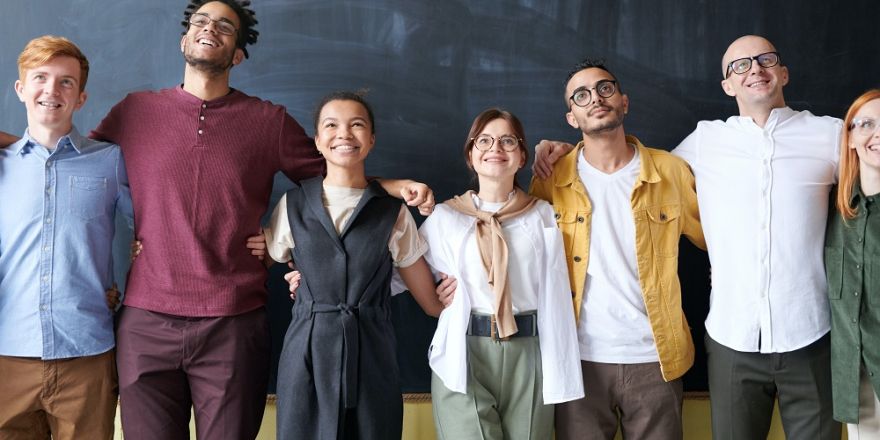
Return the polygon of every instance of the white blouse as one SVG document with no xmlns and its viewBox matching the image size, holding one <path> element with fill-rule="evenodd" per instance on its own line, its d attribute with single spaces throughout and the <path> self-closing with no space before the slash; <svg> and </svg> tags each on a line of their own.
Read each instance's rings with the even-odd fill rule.
<svg viewBox="0 0 880 440">
<path fill-rule="evenodd" d="M 508 274 L 515 311 L 536 310 L 543 375 L 543 400 L 545 404 L 555 404 L 584 397 L 579 351 L 561 232 L 557 229 L 552 208 L 545 202 L 539 201 L 535 208 L 524 214 L 504 222 L 503 233 L 510 252 L 510 264 Z M 442 312 L 429 350 L 429 362 L 432 369 L 451 391 L 465 393 L 467 377 L 466 333 L 471 311 L 491 312 L 491 301 L 494 297 L 479 258 L 475 236 L 475 218 L 460 213 L 441 203 L 423 224 L 419 232 L 429 245 L 425 258 L 434 271 L 445 273 L 458 279 L 458 287 L 451 305 Z"/>
</svg>

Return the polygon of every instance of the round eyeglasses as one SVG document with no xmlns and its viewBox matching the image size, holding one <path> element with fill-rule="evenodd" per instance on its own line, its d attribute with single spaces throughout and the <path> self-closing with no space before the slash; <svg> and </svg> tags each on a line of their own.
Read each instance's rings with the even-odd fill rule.
<svg viewBox="0 0 880 440">
<path fill-rule="evenodd" d="M 580 107 L 585 107 L 592 102 L 591 90 L 595 90 L 598 96 L 604 98 L 610 98 L 617 90 L 617 81 L 613 80 L 599 80 L 593 88 L 581 87 L 575 90 L 573 94 L 569 98 L 574 104 Z"/>
<path fill-rule="evenodd" d="M 866 117 L 866 118 L 855 119 L 850 125 L 849 129 L 856 135 L 860 137 L 867 137 L 872 135 L 876 132 L 878 125 L 878 121 L 875 119 Z"/>
<path fill-rule="evenodd" d="M 235 34 L 237 30 L 234 25 L 224 18 L 218 19 L 213 19 L 205 13 L 193 13 L 189 19 L 189 24 L 201 28 L 208 26 L 212 21 L 214 24 L 214 28 L 221 34 L 231 36 Z"/>
<path fill-rule="evenodd" d="M 728 65 L 725 77 L 725 79 L 729 78 L 732 72 L 741 75 L 751 70 L 752 66 L 752 60 L 757 61 L 759 66 L 763 68 L 769 68 L 775 66 L 779 63 L 780 59 L 778 52 L 767 52 L 751 57 L 742 58 L 731 61 Z"/>
<path fill-rule="evenodd" d="M 498 144 L 503 151 L 510 152 L 517 150 L 520 144 L 521 140 L 513 135 L 503 135 L 496 139 L 492 136 L 487 134 L 483 134 L 471 139 L 475 148 L 480 151 L 484 152 L 490 150 L 497 140 Z"/>
</svg>

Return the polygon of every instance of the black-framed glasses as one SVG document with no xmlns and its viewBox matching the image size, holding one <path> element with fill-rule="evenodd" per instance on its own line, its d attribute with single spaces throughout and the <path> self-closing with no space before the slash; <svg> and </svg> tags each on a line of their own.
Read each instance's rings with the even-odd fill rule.
<svg viewBox="0 0 880 440">
<path fill-rule="evenodd" d="M 218 19 L 214 19 L 204 13 L 193 13 L 189 19 L 189 24 L 201 28 L 208 26 L 209 24 L 213 22 L 218 33 L 230 36 L 234 36 L 237 31 L 233 24 L 224 18 Z"/>
<path fill-rule="evenodd" d="M 735 73 L 741 75 L 751 70 L 753 60 L 758 62 L 758 65 L 764 68 L 769 68 L 777 65 L 780 61 L 780 57 L 778 52 L 773 51 L 764 53 L 751 57 L 742 58 L 736 59 L 728 63 L 725 79 L 730 77 L 731 73 Z"/>
<path fill-rule="evenodd" d="M 605 98 L 611 97 L 617 90 L 617 81 L 613 80 L 599 80 L 593 88 L 585 87 L 578 87 L 569 98 L 574 104 L 580 107 L 586 107 L 592 101 L 591 90 L 595 90 L 598 96 Z"/>
<path fill-rule="evenodd" d="M 497 138 L 497 139 L 490 135 L 486 134 L 482 134 L 470 139 L 477 150 L 485 152 L 490 150 L 497 140 L 498 144 L 503 151 L 508 152 L 516 151 L 522 140 L 512 135 L 503 135 Z"/>
<path fill-rule="evenodd" d="M 878 121 L 873 118 L 866 117 L 853 120 L 849 128 L 853 133 L 861 137 L 867 137 L 872 135 L 875 133 L 878 126 Z"/>
</svg>

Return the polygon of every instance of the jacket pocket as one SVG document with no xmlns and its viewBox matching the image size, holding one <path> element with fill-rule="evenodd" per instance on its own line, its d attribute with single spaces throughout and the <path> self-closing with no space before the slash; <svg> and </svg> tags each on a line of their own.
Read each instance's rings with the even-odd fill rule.
<svg viewBox="0 0 880 440">
<path fill-rule="evenodd" d="M 669 204 L 648 208 L 647 212 L 648 221 L 653 249 L 656 256 L 665 257 L 675 257 L 678 255 L 680 234 L 680 218 L 681 204 Z"/>
<path fill-rule="evenodd" d="M 587 238 L 581 237 L 578 231 L 585 231 L 584 227 L 587 221 L 589 221 L 588 216 L 585 212 L 573 211 L 569 211 L 561 209 L 556 209 L 554 214 L 557 225 L 562 234 L 566 255 L 573 256 L 574 248 L 574 243 L 578 240 L 583 240 Z"/>
<path fill-rule="evenodd" d="M 843 263 L 842 252 L 839 248 L 826 246 L 824 252 L 824 258 L 826 271 L 827 287 L 828 295 L 829 299 L 841 299 L 843 271 Z"/>
<path fill-rule="evenodd" d="M 108 183 L 107 178 L 102 177 L 70 176 L 69 181 L 70 188 L 69 205 L 69 210 L 72 215 L 86 221 L 92 220 L 106 215 L 106 205 L 107 187 Z"/>
</svg>

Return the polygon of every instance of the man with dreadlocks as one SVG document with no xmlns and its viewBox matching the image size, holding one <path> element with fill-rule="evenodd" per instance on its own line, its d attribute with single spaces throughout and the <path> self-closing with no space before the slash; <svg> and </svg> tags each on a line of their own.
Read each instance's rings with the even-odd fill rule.
<svg viewBox="0 0 880 440">
<path fill-rule="evenodd" d="M 143 242 L 143 250 L 131 268 L 117 333 L 120 404 L 125 439 L 188 439 L 190 413 L 193 406 L 198 439 L 253 439 L 258 433 L 265 405 L 270 351 L 264 268 L 246 247 L 248 237 L 260 232 L 260 217 L 268 204 L 275 172 L 281 170 L 294 181 L 321 174 L 323 162 L 302 127 L 282 108 L 229 87 L 230 69 L 248 57 L 246 45 L 257 42 L 256 21 L 247 0 L 192 1 L 185 10 L 180 48 L 186 61 L 183 85 L 167 89 L 132 93 L 116 104 L 90 136 L 119 144 L 130 165 L 137 240 Z"/>
<path fill-rule="evenodd" d="M 143 243 L 143 251 L 132 266 L 117 333 L 119 380 L 123 429 L 126 440 L 188 438 L 190 411 L 193 406 L 198 439 L 253 439 L 258 433 L 265 405 L 270 353 L 264 268 L 248 249 L 248 237 L 260 233 L 260 218 L 268 205 L 275 172 L 281 171 L 294 181 L 322 174 L 324 165 L 311 139 L 283 107 L 247 95 L 229 86 L 230 69 L 248 57 L 246 46 L 257 41 L 256 20 L 247 0 L 194 0 L 185 10 L 180 48 L 186 62 L 182 86 L 130 94 L 114 107 L 91 136 L 119 144 L 127 161 L 135 210 L 136 238 Z M 410 204 L 422 203 L 426 187 L 409 181 L 391 181 L 382 185 L 392 194 L 403 194 Z"/>
</svg>

